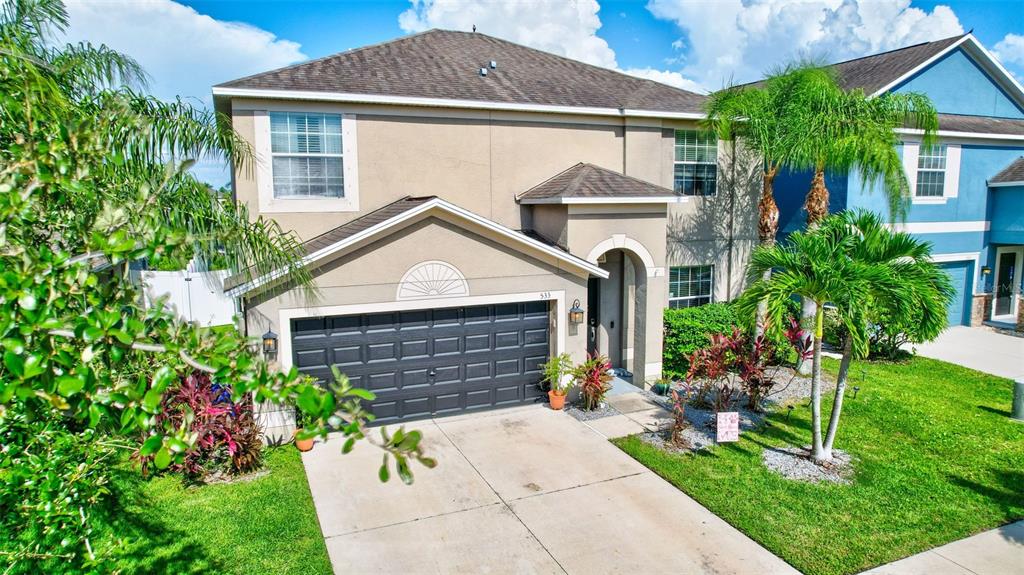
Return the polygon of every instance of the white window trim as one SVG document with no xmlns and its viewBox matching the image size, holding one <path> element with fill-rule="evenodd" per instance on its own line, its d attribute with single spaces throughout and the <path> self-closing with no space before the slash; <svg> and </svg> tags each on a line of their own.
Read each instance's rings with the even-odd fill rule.
<svg viewBox="0 0 1024 575">
<path fill-rule="evenodd" d="M 669 266 L 666 274 L 668 278 L 666 289 L 667 293 L 671 294 L 671 269 L 676 267 L 683 268 L 711 267 L 711 282 L 708 296 L 700 295 L 696 296 L 674 297 L 668 296 L 668 305 L 670 308 L 673 301 L 691 300 L 705 297 L 709 298 L 708 304 L 715 303 L 715 282 L 716 264 L 697 264 L 677 265 Z"/>
<path fill-rule="evenodd" d="M 254 133 L 254 152 L 256 159 L 256 179 L 260 213 L 333 212 L 352 212 L 359 211 L 359 196 L 356 115 L 335 110 L 318 110 L 318 112 L 338 114 L 342 116 L 342 147 L 344 190 L 344 198 L 311 198 L 307 197 L 295 198 L 278 198 L 274 196 L 272 166 L 271 141 L 269 112 L 295 112 L 310 111 L 304 107 L 295 109 L 285 106 L 275 106 L 260 110 L 255 110 L 253 115 Z"/>
<path fill-rule="evenodd" d="M 699 129 L 683 128 L 675 128 L 673 131 L 673 145 L 672 149 L 673 155 L 672 169 L 673 191 L 675 188 L 675 165 L 713 165 L 716 169 L 715 192 L 712 194 L 692 195 L 688 195 L 681 191 L 677 192 L 684 198 L 699 197 L 716 197 L 718 190 L 719 149 L 720 140 L 715 139 L 715 161 L 711 162 L 706 162 L 679 160 L 675 160 L 675 151 L 678 144 L 676 144 L 676 133 L 682 131 L 691 132 L 697 132 L 699 137 L 701 131 Z"/>
<path fill-rule="evenodd" d="M 912 204 L 935 205 L 946 204 L 949 199 L 958 197 L 961 156 L 961 145 L 942 142 L 946 147 L 946 163 L 943 190 L 943 196 L 917 197 L 916 188 L 918 172 L 918 163 L 921 141 L 905 141 L 903 145 L 903 165 L 908 181 Z"/>
</svg>

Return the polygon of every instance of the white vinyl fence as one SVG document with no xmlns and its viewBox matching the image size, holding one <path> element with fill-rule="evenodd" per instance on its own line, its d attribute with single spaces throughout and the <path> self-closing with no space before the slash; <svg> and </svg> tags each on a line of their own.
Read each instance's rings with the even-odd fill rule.
<svg viewBox="0 0 1024 575">
<path fill-rule="evenodd" d="M 167 296 L 165 306 L 171 309 L 182 319 L 198 323 L 203 326 L 214 326 L 232 324 L 235 313 L 235 301 L 223 293 L 223 281 L 230 273 L 225 270 L 197 272 L 187 270 L 173 271 L 154 271 L 146 270 L 139 272 L 140 281 L 144 284 L 143 290 L 146 306 L 152 306 L 160 297 Z"/>
</svg>

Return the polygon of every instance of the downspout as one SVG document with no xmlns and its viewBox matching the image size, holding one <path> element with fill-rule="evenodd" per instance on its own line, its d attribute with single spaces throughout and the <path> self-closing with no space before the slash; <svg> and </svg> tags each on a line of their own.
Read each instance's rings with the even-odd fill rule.
<svg viewBox="0 0 1024 575">
<path fill-rule="evenodd" d="M 733 262 L 734 240 L 735 233 L 734 226 L 735 202 L 736 188 L 737 184 L 736 177 L 736 141 L 734 137 L 731 141 L 731 154 L 730 163 L 731 179 L 730 194 L 729 227 L 727 257 L 727 299 L 731 300 L 733 296 L 732 282 L 733 276 Z"/>
</svg>

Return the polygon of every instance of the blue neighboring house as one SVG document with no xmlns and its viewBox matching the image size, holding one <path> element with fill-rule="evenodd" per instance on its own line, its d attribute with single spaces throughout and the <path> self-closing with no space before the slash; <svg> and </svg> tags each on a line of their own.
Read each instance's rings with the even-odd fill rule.
<svg viewBox="0 0 1024 575">
<path fill-rule="evenodd" d="M 873 95 L 914 91 L 929 95 L 939 113 L 939 144 L 928 149 L 921 145 L 919 133 L 902 129 L 901 153 L 912 193 L 905 221 L 892 224 L 934 244 L 935 259 L 949 272 L 959 292 L 948 313 L 950 325 L 976 325 L 987 322 L 1024 328 L 1024 306 L 1021 301 L 1021 272 L 1024 256 L 1024 89 L 970 33 L 832 65 L 845 89 L 860 88 Z M 865 189 L 858 173 L 828 177 L 831 211 L 860 207 L 888 215 L 887 200 L 881 190 Z M 804 226 L 806 215 L 801 206 L 810 184 L 810 173 L 785 173 L 776 180 L 776 194 L 781 213 L 780 231 L 785 234 Z"/>
</svg>

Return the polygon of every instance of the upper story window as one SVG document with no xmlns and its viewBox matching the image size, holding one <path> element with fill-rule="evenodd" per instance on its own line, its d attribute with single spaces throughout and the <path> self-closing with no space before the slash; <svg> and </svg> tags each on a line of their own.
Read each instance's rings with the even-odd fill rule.
<svg viewBox="0 0 1024 575">
<path fill-rule="evenodd" d="M 703 266 L 671 267 L 669 275 L 669 308 L 680 308 L 693 307 L 711 303 L 714 265 L 701 265 Z"/>
<path fill-rule="evenodd" d="M 937 145 L 920 147 L 918 156 L 916 185 L 914 193 L 916 197 L 943 197 L 946 177 L 947 148 L 944 144 Z"/>
<path fill-rule="evenodd" d="M 341 198 L 345 196 L 344 185 L 344 163 L 342 141 L 342 115 L 336 114 L 297 112 L 270 112 L 270 122 L 273 192 L 274 198 Z"/>
<path fill-rule="evenodd" d="M 674 187 L 675 191 L 684 195 L 699 196 L 708 196 L 715 195 L 717 186 L 717 152 L 718 142 L 716 137 L 697 130 L 675 130 L 674 168 Z"/>
</svg>

